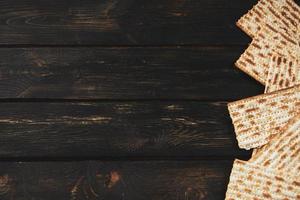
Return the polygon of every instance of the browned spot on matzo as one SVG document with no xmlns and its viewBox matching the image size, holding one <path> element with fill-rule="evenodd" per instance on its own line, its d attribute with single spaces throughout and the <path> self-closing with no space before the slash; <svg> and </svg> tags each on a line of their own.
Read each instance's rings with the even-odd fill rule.
<svg viewBox="0 0 300 200">
<path fill-rule="evenodd" d="M 300 62 L 298 62 L 298 60 L 290 58 L 288 59 L 285 57 L 274 55 L 272 58 L 270 63 L 268 76 L 266 84 L 265 93 L 266 93 L 283 89 L 299 84 L 300 84 Z"/>
</svg>

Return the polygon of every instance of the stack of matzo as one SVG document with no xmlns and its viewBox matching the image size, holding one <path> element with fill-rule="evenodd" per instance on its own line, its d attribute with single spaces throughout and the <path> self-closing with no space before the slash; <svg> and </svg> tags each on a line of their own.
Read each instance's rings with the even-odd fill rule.
<svg viewBox="0 0 300 200">
<path fill-rule="evenodd" d="M 230 200 L 241 199 L 245 200 L 274 199 L 291 200 L 300 199 L 300 7 L 292 0 L 260 0 L 254 7 L 237 22 L 238 26 L 250 36 L 254 39 L 247 49 L 236 62 L 237 67 L 261 83 L 265 85 L 265 94 L 233 102 L 228 104 L 229 113 L 232 119 L 239 146 L 245 149 L 254 149 L 252 157 L 249 161 L 245 161 L 237 160 L 234 162 L 226 195 L 226 199 Z"/>
</svg>

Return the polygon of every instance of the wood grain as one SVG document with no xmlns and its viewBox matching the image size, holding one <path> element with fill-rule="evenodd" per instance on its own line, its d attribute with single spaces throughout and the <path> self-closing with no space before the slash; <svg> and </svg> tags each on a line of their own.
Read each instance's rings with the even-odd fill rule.
<svg viewBox="0 0 300 200">
<path fill-rule="evenodd" d="M 34 0 L 18 0 L 10 1 L 0 0 L 0 44 L 5 45 L 27 44 L 32 45 L 135 45 L 228 45 L 246 44 L 251 40 L 235 26 L 236 20 L 257 2 L 253 0 L 249 1 L 231 0 L 233 1 L 215 0 L 150 0 L 146 1 L 134 0 L 104 0 L 100 1 L 94 0 L 67 0 L 63 1 L 59 0 L 46 1 Z"/>
<path fill-rule="evenodd" d="M 248 159 L 251 152 L 239 150 L 227 110 L 227 102 L 262 93 L 264 88 L 232 65 L 244 50 L 251 39 L 234 25 L 237 20 L 258 1 L 226 0 L 74 0 L 20 0 L 8 1 L 0 0 L 0 166 L 0 200 L 56 200 L 175 200 L 223 199 L 234 157 Z"/>
<path fill-rule="evenodd" d="M 50 157 L 57 158 L 61 157 L 88 158 L 117 157 L 169 158 L 175 157 L 184 158 L 196 158 L 201 156 L 209 158 L 220 157 L 248 156 L 250 152 L 238 149 L 225 102 L 171 102 L 152 101 L 148 102 L 101 102 L 95 103 L 91 102 L 57 103 L 28 103 L 24 102 L 18 103 L 0 103 L 1 112 L 0 121 L 0 158 L 27 157 Z"/>
<path fill-rule="evenodd" d="M 60 199 L 83 200 L 100 200 L 104 199 L 117 200 L 187 200 L 210 199 L 218 200 L 224 199 L 226 186 L 232 163 L 231 161 L 193 161 L 181 162 L 177 161 L 147 162 L 96 162 L 50 162 L 20 163 L 1 163 L 0 168 L 1 173 L 0 178 L 0 198 L 3 200 L 25 200 L 32 199 L 47 200 Z"/>
<path fill-rule="evenodd" d="M 39 98 L 62 99 L 175 99 L 210 100 L 234 100 L 263 93 L 263 86 L 258 83 L 232 65 L 242 52 L 244 48 L 199 48 L 193 47 L 171 48 L 127 48 L 122 48 L 0 48 L 0 98 Z"/>
</svg>

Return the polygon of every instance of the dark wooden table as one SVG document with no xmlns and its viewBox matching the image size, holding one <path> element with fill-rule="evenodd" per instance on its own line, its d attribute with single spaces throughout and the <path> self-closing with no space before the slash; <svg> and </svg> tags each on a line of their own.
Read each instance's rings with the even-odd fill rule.
<svg viewBox="0 0 300 200">
<path fill-rule="evenodd" d="M 257 2 L 252 0 L 69 0 L 0 0 L 0 179 L 0 200 L 103 200 L 180 200 L 223 199 L 232 164 L 234 158 L 248 159 L 251 152 L 239 150 L 226 106 L 227 102 L 262 93 L 264 87 L 234 67 L 234 62 L 252 40 L 235 26 L 235 21 Z"/>
</svg>

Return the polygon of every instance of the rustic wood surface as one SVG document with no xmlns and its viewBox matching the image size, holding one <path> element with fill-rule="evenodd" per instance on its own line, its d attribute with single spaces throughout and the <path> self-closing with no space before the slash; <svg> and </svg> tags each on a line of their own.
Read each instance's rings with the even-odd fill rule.
<svg viewBox="0 0 300 200">
<path fill-rule="evenodd" d="M 104 0 L 100 1 L 94 0 L 22 0 L 1 0 L 0 5 L 1 18 L 0 23 L 1 30 L 0 37 L 0 44 L 13 45 L 17 44 L 44 45 L 60 45 L 64 44 L 71 45 L 77 44 L 82 45 L 180 45 L 184 44 L 199 45 L 230 45 L 245 44 L 251 40 L 239 30 L 235 26 L 235 21 L 253 5 L 256 1 L 226 0 L 149 0 L 145 1 L 135 0 Z"/>
<path fill-rule="evenodd" d="M 228 180 L 232 163 L 231 161 L 105 161 L 101 162 L 82 161 L 80 162 L 51 162 L 17 163 L 5 163 L 1 164 L 0 169 L 3 175 L 0 178 L 1 186 L 0 190 L 1 198 L 8 199 L 28 200 L 29 199 L 49 200 L 58 199 L 82 200 L 99 199 L 133 199 L 146 200 L 150 199 L 161 200 L 168 200 L 187 199 L 191 200 L 206 199 L 224 199 L 225 190 L 224 186 Z"/>
<path fill-rule="evenodd" d="M 201 100 L 228 100 L 239 99 L 263 92 L 263 86 L 256 82 L 233 66 L 233 63 L 243 51 L 243 47 L 234 48 L 226 47 L 198 47 L 136 48 L 132 47 L 120 48 L 48 48 L 0 48 L 0 98 L 40 98 L 63 99 L 81 99 L 130 100 L 142 99 Z"/>
<path fill-rule="evenodd" d="M 61 102 L 57 103 L 39 102 L 4 103 L 0 104 L 1 115 L 0 120 L 1 129 L 0 156 L 5 157 L 26 157 L 30 156 L 43 157 L 111 157 L 133 156 L 142 157 L 184 158 L 197 156 L 208 157 L 228 157 L 232 159 L 237 156 L 247 156 L 249 151 L 240 151 L 237 147 L 225 102 L 200 102 L 196 101 L 182 102 L 163 102 L 157 101 L 138 102 L 100 102 L 96 103 L 88 102 L 65 103 Z"/>
<path fill-rule="evenodd" d="M 262 93 L 264 87 L 234 67 L 234 62 L 252 40 L 235 26 L 235 21 L 255 4 L 257 0 L 149 0 L 145 1 L 131 0 L 0 0 L 0 187 L 0 200 L 7 200 L 166 200 L 224 199 L 227 183 L 234 158 L 248 159 L 251 152 L 238 149 L 226 104 L 231 101 Z"/>
</svg>

